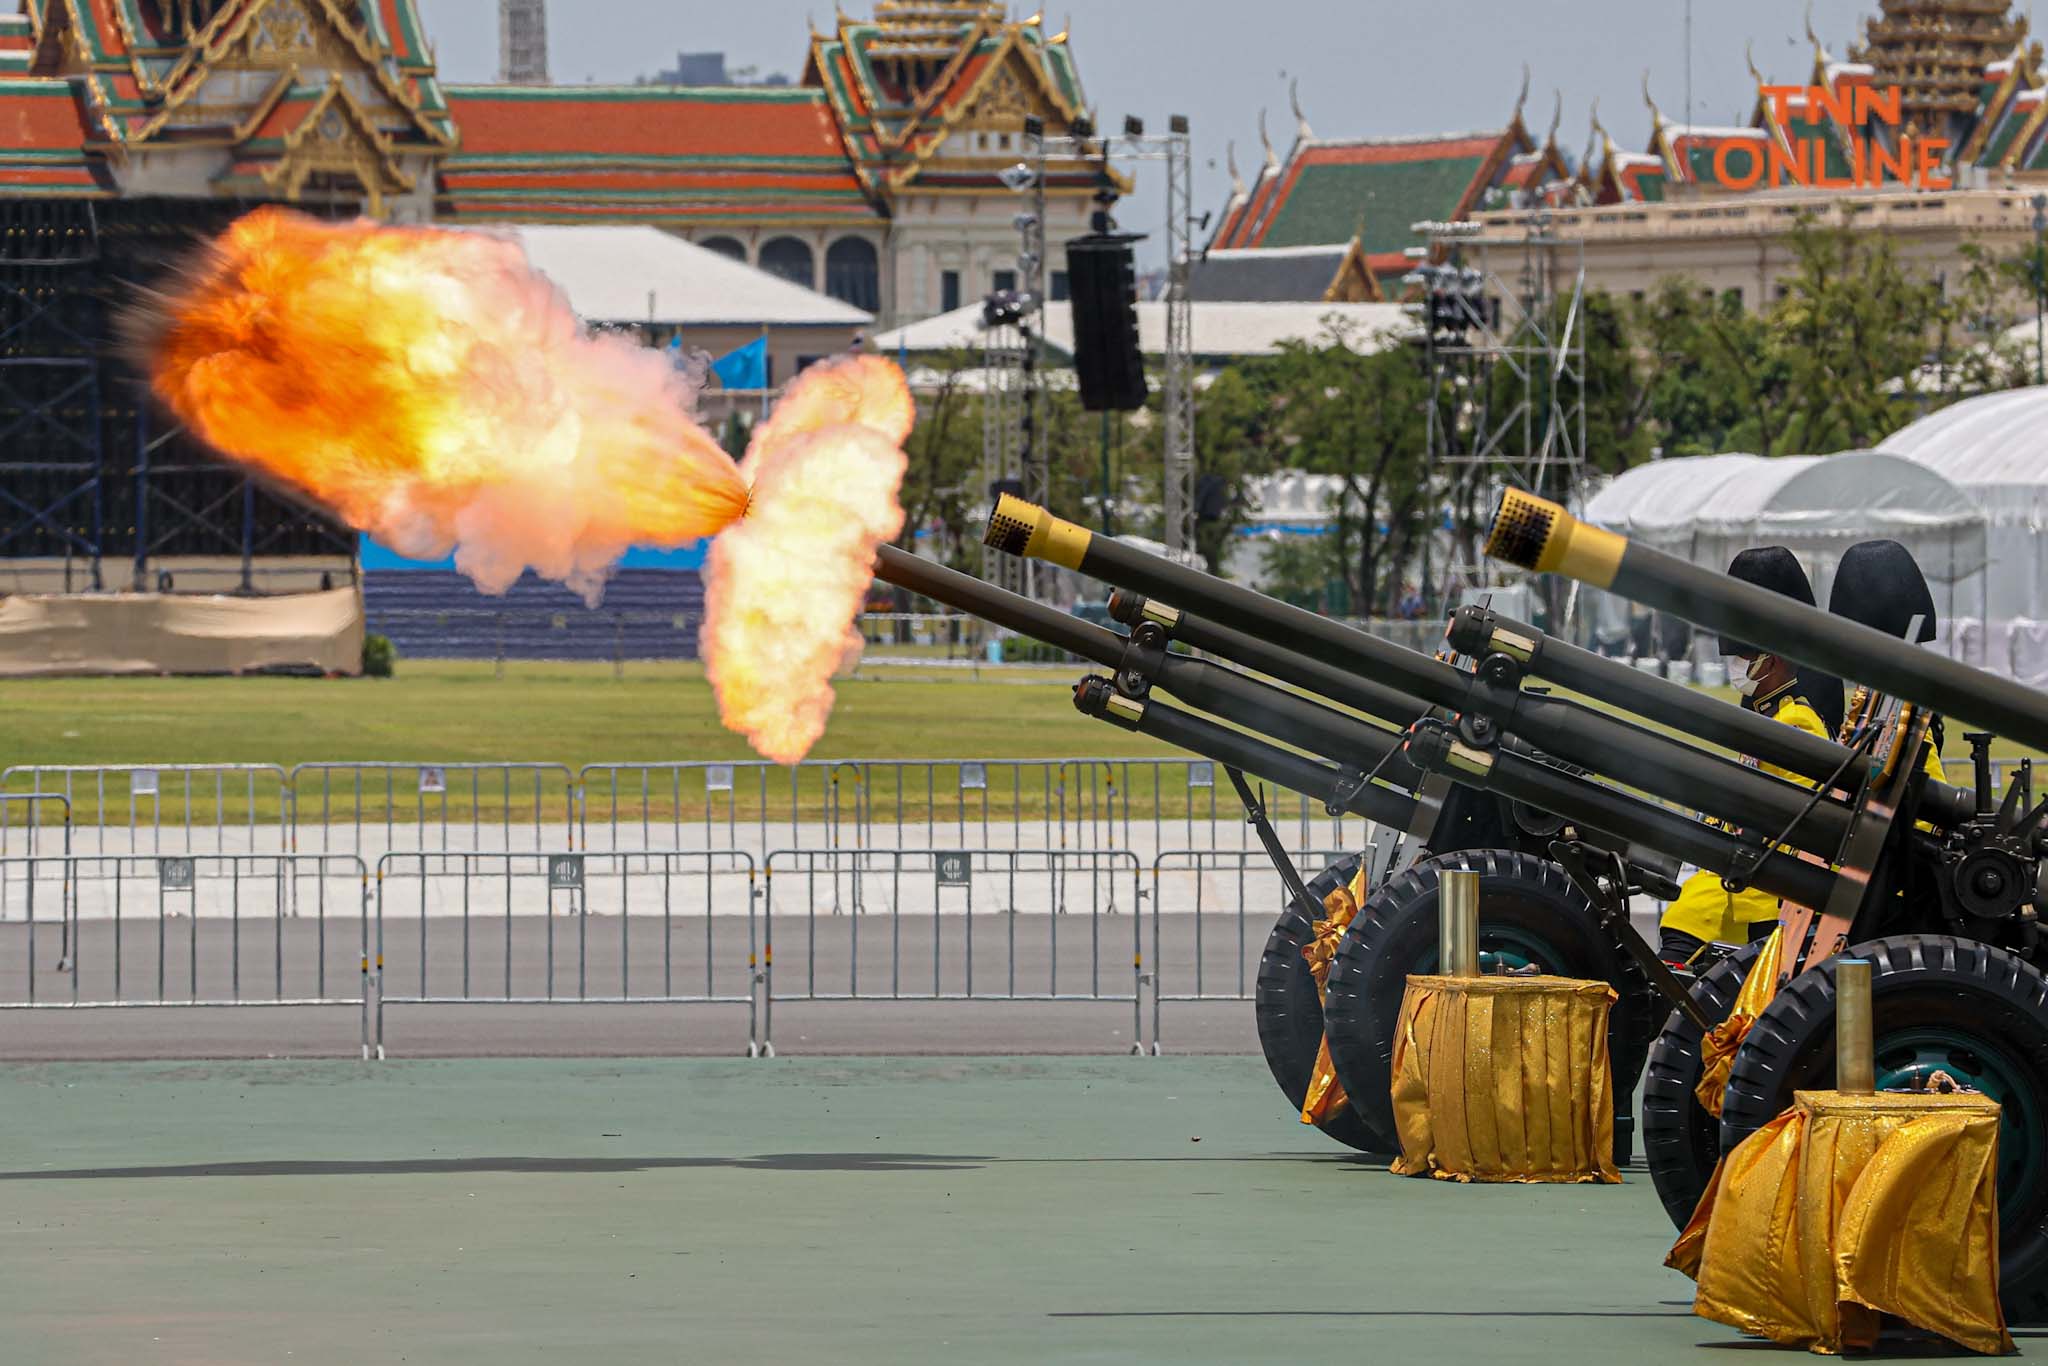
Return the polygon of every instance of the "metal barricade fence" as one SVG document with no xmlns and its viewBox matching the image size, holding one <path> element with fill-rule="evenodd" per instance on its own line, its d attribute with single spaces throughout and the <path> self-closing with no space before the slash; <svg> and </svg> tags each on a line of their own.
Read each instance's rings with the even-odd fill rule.
<svg viewBox="0 0 2048 1366">
<path fill-rule="evenodd" d="M 1141 864 L 1128 850 L 774 850 L 764 870 L 762 1045 L 771 1056 L 774 1001 L 1045 1001 L 1129 1003 L 1133 1010 L 1133 1051 L 1138 1051 L 1143 1017 L 1139 989 L 1143 974 Z M 837 888 L 854 883 L 857 913 L 844 913 Z M 782 926 L 780 965 L 776 953 L 778 916 Z M 1105 976 L 1129 988 L 1105 990 Z"/>
<path fill-rule="evenodd" d="M 368 872 L 354 856 L 277 854 L 75 855 L 0 859 L 8 895 L 0 910 L 0 1008 L 170 1006 L 354 1006 L 364 1010 L 364 1045 L 369 1045 L 367 1012 Z M 52 953 L 53 939 L 69 946 L 68 961 Z"/>
<path fill-rule="evenodd" d="M 356 854 L 373 864 L 386 853 L 436 851 L 517 852 L 576 848 L 576 774 L 565 764 L 545 762 L 458 762 L 367 761 L 302 763 L 288 774 L 294 820 L 292 847 L 297 850 Z"/>
<path fill-rule="evenodd" d="M 857 845 L 858 795 L 849 791 L 858 781 L 858 765 L 813 760 L 787 766 L 764 761 L 646 763 L 597 763 L 584 766 L 577 775 L 577 845 L 592 853 L 655 850 L 746 850 L 760 860 L 770 849 L 795 845 L 833 847 Z"/>
<path fill-rule="evenodd" d="M 1222 777 L 1208 760 L 1120 759 L 995 759 L 810 761 L 788 767 L 762 761 L 591 764 L 578 774 L 580 845 L 591 851 L 675 848 L 746 848 L 760 859 L 776 848 L 940 849 L 945 848 L 1130 849 L 1145 862 L 1170 843 L 1253 846 L 1233 797 L 1216 792 Z M 1269 810 L 1276 827 L 1289 846 L 1353 847 L 1367 838 L 1368 826 L 1352 817 L 1330 815 L 1313 799 L 1289 792 L 1273 792 Z"/>
<path fill-rule="evenodd" d="M 29 858 L 52 853 L 67 858 L 72 852 L 71 802 L 62 794 L 20 793 L 0 792 L 0 919 L 15 899 L 9 883 L 12 865 L 6 861 L 16 857 Z M 71 883 L 67 874 L 58 889 L 65 915 L 60 936 L 60 965 L 69 968 L 73 928 L 70 915 Z M 46 816 L 53 811 L 59 820 L 53 834 Z M 32 885 L 23 890 L 32 895 Z"/>
<path fill-rule="evenodd" d="M 1151 868 L 1150 982 L 1154 1004 L 1152 1043 L 1157 1052 L 1163 1033 L 1160 1007 L 1166 1002 L 1247 1001 L 1253 997 L 1259 959 L 1279 913 L 1287 903 L 1286 887 L 1262 851 L 1169 851 L 1160 853 Z M 1311 881 L 1347 850 L 1295 851 L 1292 856 L 1304 881 Z"/>
<path fill-rule="evenodd" d="M 376 862 L 372 1042 L 375 1057 L 385 1056 L 385 1005 L 550 1004 L 748 1004 L 750 1054 L 756 1050 L 756 861 L 744 851 L 674 851 L 595 853 L 557 849 L 538 853 L 441 851 L 387 853 Z"/>
<path fill-rule="evenodd" d="M 61 796 L 66 800 L 76 831 L 74 852 L 110 855 L 167 855 L 290 852 L 291 786 L 286 770 L 275 764 L 162 764 L 156 765 L 19 765 L 0 770 L 0 791 L 33 796 Z"/>
</svg>

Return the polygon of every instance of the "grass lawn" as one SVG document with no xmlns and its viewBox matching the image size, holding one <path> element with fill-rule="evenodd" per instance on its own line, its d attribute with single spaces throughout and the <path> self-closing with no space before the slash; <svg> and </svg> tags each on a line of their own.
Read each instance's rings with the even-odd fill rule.
<svg viewBox="0 0 2048 1366">
<path fill-rule="evenodd" d="M 745 742 L 723 728 L 699 666 L 629 663 L 621 679 L 605 664 L 513 662 L 501 679 L 491 663 L 402 661 L 395 679 L 169 678 L 23 680 L 0 683 L 0 768 L 19 765 L 299 764 L 380 761 L 453 765 L 517 760 L 548 764 L 719 762 L 754 760 Z M 811 756 L 815 760 L 1186 759 L 1182 752 L 1075 712 L 1069 686 L 1084 670 L 1077 666 L 1000 670 L 875 667 L 840 682 L 831 726 Z M 970 819 L 985 797 L 993 815 L 1038 817 L 1123 801 L 1132 818 L 1182 815 L 1190 796 L 1204 810 L 1214 790 L 1187 792 L 1178 768 L 1158 777 L 1145 765 L 1121 773 L 1086 763 L 1063 772 L 993 768 L 985 792 L 962 793 L 957 769 L 873 770 L 860 797 L 875 820 L 951 819 L 964 799 Z M 302 820 L 475 810 L 483 815 L 533 813 L 539 785 L 540 819 L 561 819 L 561 778 L 450 773 L 446 796 L 422 797 L 417 774 L 346 771 L 300 780 L 297 797 Z M 701 818 L 709 800 L 715 815 L 787 810 L 792 795 L 807 816 L 850 801 L 851 776 L 820 763 L 797 776 L 740 772 L 730 796 L 707 794 L 700 774 L 629 774 L 588 788 L 588 817 Z M 275 821 L 280 803 L 277 779 L 196 779 L 187 796 L 179 776 L 163 776 L 165 820 L 174 801 L 201 816 Z M 130 797 L 126 777 L 72 789 L 74 819 L 148 820 L 150 800 Z M 1951 780 L 1966 781 L 1966 750 L 1951 731 Z"/>
<path fill-rule="evenodd" d="M 628 663 L 622 680 L 605 664 L 519 662 L 499 678 L 491 663 L 402 661 L 396 679 L 170 678 L 24 680 L 0 683 L 0 768 L 19 765 L 205 764 L 382 761 L 440 764 L 518 760 L 561 764 L 749 761 L 756 758 L 743 739 L 723 729 L 700 666 Z M 1076 712 L 1070 689 L 1082 668 L 1003 670 L 872 669 L 840 682 L 832 723 L 811 758 L 891 760 L 1187 757 L 1165 746 Z M 701 778 L 657 778 L 643 795 L 638 774 L 621 777 L 620 812 L 699 815 L 705 795 Z M 382 811 L 384 776 L 372 774 L 359 801 L 353 772 L 320 779 L 324 793 L 301 783 L 301 814 L 324 796 L 330 814 Z M 449 775 L 450 797 L 487 811 L 531 809 L 532 781 L 515 779 L 510 797 L 488 777 L 473 794 L 466 775 Z M 1000 809 L 1042 810 L 1049 798 L 1039 773 L 1017 781 L 999 769 L 989 775 L 988 799 Z M 801 775 L 798 797 L 807 810 L 822 810 L 832 776 L 820 767 Z M 220 802 L 230 820 L 247 814 L 249 783 L 230 778 Z M 395 774 L 391 800 L 407 812 L 419 800 L 417 774 Z M 276 782 L 254 786 L 255 818 L 276 819 Z M 115 778 L 104 791 L 110 817 L 126 814 L 127 780 Z M 893 773 L 870 799 L 877 817 L 894 818 Z M 99 791 L 73 786 L 74 817 L 83 821 L 98 802 Z M 902 779 L 905 808 L 924 804 L 922 772 Z M 762 781 L 743 773 L 734 784 L 743 816 Z M 210 777 L 193 789 L 194 811 L 211 811 L 215 796 Z M 959 777 L 941 774 L 943 811 L 950 816 Z M 779 773 L 766 781 L 779 806 L 786 806 L 790 780 Z M 164 776 L 166 794 L 182 780 Z"/>
</svg>

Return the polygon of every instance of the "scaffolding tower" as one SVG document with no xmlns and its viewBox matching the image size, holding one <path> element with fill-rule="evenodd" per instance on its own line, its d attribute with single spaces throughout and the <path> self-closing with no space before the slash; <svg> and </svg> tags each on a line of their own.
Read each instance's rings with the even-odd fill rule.
<svg viewBox="0 0 2048 1366">
<path fill-rule="evenodd" d="M 1428 381 L 1427 436 L 1431 466 L 1448 474 L 1453 492 L 1475 504 L 1489 503 L 1501 487 L 1517 487 L 1573 506 L 1582 498 L 1587 470 L 1584 243 L 1553 236 L 1548 211 L 1531 212 L 1521 241 L 1478 238 L 1482 225 L 1466 222 L 1427 222 L 1413 226 L 1430 243 L 1408 281 L 1419 288 Z M 1499 583 L 1498 568 L 1478 553 L 1476 536 L 1456 544 L 1452 573 L 1475 587 Z"/>
<path fill-rule="evenodd" d="M 991 485 L 1012 480 L 1023 497 L 1042 504 L 1049 496 L 1050 467 L 1045 447 L 1039 341 L 1043 334 L 1049 249 L 1045 234 L 1049 163 L 1163 163 L 1166 177 L 1165 239 L 1168 253 L 1165 344 L 1162 364 L 1164 541 L 1175 554 L 1194 554 L 1196 520 L 1193 403 L 1192 310 L 1189 279 L 1194 224 L 1189 126 L 1185 116 L 1174 115 L 1165 134 L 1146 134 L 1141 121 L 1126 118 L 1122 134 L 1103 137 L 1083 123 L 1066 135 L 1048 135 L 1035 120 L 1026 120 L 1022 161 L 1005 173 L 1005 184 L 1030 199 L 1014 221 L 1019 232 L 1017 321 L 988 327 L 983 340 L 984 469 Z M 1030 591 L 1042 582 L 1028 572 L 1017 591 Z M 1001 572 L 993 560 L 983 566 L 991 573 Z"/>
</svg>

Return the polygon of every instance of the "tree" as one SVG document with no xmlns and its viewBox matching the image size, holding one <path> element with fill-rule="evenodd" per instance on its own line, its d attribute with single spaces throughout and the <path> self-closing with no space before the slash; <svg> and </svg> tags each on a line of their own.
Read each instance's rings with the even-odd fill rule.
<svg viewBox="0 0 2048 1366">
<path fill-rule="evenodd" d="M 1338 476 L 1342 492 L 1330 508 L 1329 552 L 1339 569 L 1355 611 L 1369 612 L 1372 605 L 1399 592 L 1399 566 L 1427 510 L 1435 504 L 1437 488 L 1427 464 L 1426 406 L 1430 397 L 1421 355 L 1414 348 L 1400 344 L 1361 354 L 1348 336 L 1333 331 L 1323 345 L 1287 343 L 1273 363 L 1278 442 L 1292 468 Z"/>
</svg>

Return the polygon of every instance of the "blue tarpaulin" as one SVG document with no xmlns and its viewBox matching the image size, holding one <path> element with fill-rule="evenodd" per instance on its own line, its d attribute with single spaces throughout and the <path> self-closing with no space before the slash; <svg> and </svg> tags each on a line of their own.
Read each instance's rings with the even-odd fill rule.
<svg viewBox="0 0 2048 1366">
<path fill-rule="evenodd" d="M 707 542 L 700 541 L 672 550 L 637 547 L 628 550 L 617 567 L 632 569 L 646 568 L 652 569 L 698 570 L 702 567 Z M 397 570 L 451 570 L 455 568 L 453 555 L 437 561 L 409 559 L 367 537 L 362 536 L 360 548 L 360 564 L 364 571 Z"/>
</svg>

